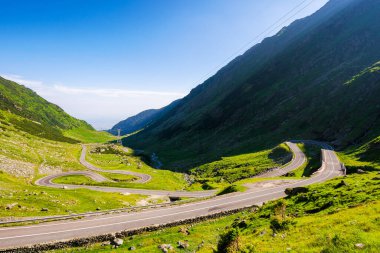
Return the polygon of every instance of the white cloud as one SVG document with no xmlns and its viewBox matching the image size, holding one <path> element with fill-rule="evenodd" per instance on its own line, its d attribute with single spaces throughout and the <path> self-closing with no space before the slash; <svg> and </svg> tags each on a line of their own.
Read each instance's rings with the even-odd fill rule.
<svg viewBox="0 0 380 253">
<path fill-rule="evenodd" d="M 6 79 L 11 80 L 20 84 L 22 84 L 28 87 L 40 87 L 42 86 L 42 82 L 41 81 L 29 80 L 25 79 L 21 76 L 12 74 L 2 74 L 1 76 Z"/>
<path fill-rule="evenodd" d="M 154 108 L 160 108 L 179 98 L 184 97 L 184 93 L 154 91 L 138 90 L 116 89 L 106 89 L 90 87 L 80 88 L 71 87 L 63 85 L 46 85 L 42 82 L 33 80 L 28 80 L 18 75 L 11 75 L 3 74 L 2 76 L 7 79 L 12 80 L 34 90 L 40 95 L 49 101 L 58 105 L 64 109 L 68 113 L 78 118 L 85 120 L 98 129 L 108 129 L 121 120 L 147 109 Z"/>
</svg>

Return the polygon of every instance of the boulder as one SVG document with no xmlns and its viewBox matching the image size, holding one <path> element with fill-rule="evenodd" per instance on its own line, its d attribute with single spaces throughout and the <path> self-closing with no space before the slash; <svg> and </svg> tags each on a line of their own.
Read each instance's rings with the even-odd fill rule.
<svg viewBox="0 0 380 253">
<path fill-rule="evenodd" d="M 185 227 L 180 227 L 179 231 L 177 232 L 184 234 L 185 235 L 189 235 L 190 234 L 189 230 Z"/>
<path fill-rule="evenodd" d="M 360 174 L 365 174 L 366 172 L 365 171 L 361 169 L 357 169 L 357 173 Z"/>
<path fill-rule="evenodd" d="M 18 205 L 18 203 L 14 203 L 6 205 L 6 209 L 9 210 L 10 210 L 14 207 Z"/>
<path fill-rule="evenodd" d="M 111 240 L 111 245 L 115 246 L 113 247 L 118 247 L 122 245 L 123 245 L 123 239 L 117 238 L 113 238 L 115 239 Z"/>
<path fill-rule="evenodd" d="M 362 249 L 366 246 L 362 243 L 358 243 L 354 245 L 356 246 L 355 247 L 359 249 Z"/>
<path fill-rule="evenodd" d="M 131 251 L 137 250 L 136 249 L 136 247 L 132 246 L 128 249 Z"/>
<path fill-rule="evenodd" d="M 174 249 L 172 245 L 170 244 L 162 244 L 157 247 L 163 251 L 161 252 L 168 252 L 173 250 Z"/>
<path fill-rule="evenodd" d="M 308 188 L 304 187 L 297 187 L 293 188 L 286 188 L 285 190 L 285 194 L 289 196 L 293 196 L 298 194 L 301 193 L 306 193 L 310 190 Z"/>
<path fill-rule="evenodd" d="M 108 246 L 112 243 L 109 241 L 105 241 L 107 242 L 102 242 L 101 246 Z"/>
<path fill-rule="evenodd" d="M 178 248 L 186 249 L 190 246 L 189 245 L 188 241 L 181 242 L 183 241 L 179 241 L 177 242 Z"/>
</svg>

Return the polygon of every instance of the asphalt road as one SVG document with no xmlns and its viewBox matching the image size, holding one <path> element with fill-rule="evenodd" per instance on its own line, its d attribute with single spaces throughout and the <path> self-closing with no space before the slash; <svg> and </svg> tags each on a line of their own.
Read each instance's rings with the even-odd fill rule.
<svg viewBox="0 0 380 253">
<path fill-rule="evenodd" d="M 145 174 L 126 171 L 118 170 L 103 170 L 91 164 L 86 161 L 86 146 L 82 144 L 82 151 L 80 161 L 83 165 L 92 171 L 84 171 L 66 172 L 47 176 L 36 181 L 35 185 L 46 186 L 56 188 L 74 189 L 83 188 L 99 191 L 108 192 L 115 192 L 148 195 L 155 195 L 175 197 L 195 197 L 193 198 L 209 197 L 215 195 L 216 191 L 212 190 L 204 191 L 193 191 L 195 192 L 182 191 L 149 190 L 143 189 L 100 186 L 77 185 L 63 184 L 57 184 L 53 182 L 54 179 L 60 177 L 70 175 L 82 175 L 87 176 L 98 182 L 111 181 L 93 171 L 107 172 L 115 173 L 128 174 L 138 176 L 142 179 L 138 181 L 133 181 L 136 183 L 144 183 L 150 180 L 150 176 Z M 273 177 L 282 175 L 299 167 L 306 161 L 305 156 L 295 143 L 287 142 L 287 144 L 293 153 L 293 157 L 290 163 L 286 167 L 271 170 L 256 177 Z"/>
<path fill-rule="evenodd" d="M 54 222 L 28 226 L 0 228 L 0 247 L 1 249 L 18 247 L 55 241 L 60 241 L 117 232 L 139 228 L 157 224 L 163 224 L 211 214 L 253 205 L 258 205 L 267 201 L 280 198 L 285 196 L 284 191 L 287 188 L 299 187 L 326 181 L 327 180 L 342 175 L 340 163 L 335 153 L 329 147 L 325 146 L 322 150 L 322 166 L 312 177 L 305 179 L 290 182 L 287 184 L 264 189 L 250 189 L 243 193 L 234 193 L 221 196 L 206 200 L 193 203 L 150 210 L 134 213 L 123 213 L 86 218 L 81 220 L 75 220 L 60 222 Z"/>
<path fill-rule="evenodd" d="M 260 174 L 260 175 L 255 176 L 255 178 L 263 178 L 278 177 L 284 175 L 289 172 L 301 166 L 306 160 L 306 159 L 305 155 L 295 143 L 290 142 L 286 142 L 286 143 L 292 151 L 293 152 L 293 156 L 292 160 L 289 164 L 285 166 L 280 168 L 276 168 Z"/>
<path fill-rule="evenodd" d="M 35 182 L 36 185 L 56 188 L 67 189 L 75 189 L 84 188 L 97 191 L 108 192 L 115 192 L 136 194 L 149 195 L 154 195 L 176 197 L 189 197 L 196 198 L 209 197 L 215 195 L 216 191 L 212 190 L 204 191 L 196 191 L 192 192 L 186 191 L 177 191 L 155 190 L 128 188 L 115 187 L 101 186 L 77 185 L 63 184 L 57 184 L 53 182 L 54 179 L 59 177 L 71 175 L 82 175 L 90 177 L 94 181 L 99 182 L 112 181 L 93 171 L 112 173 L 122 174 L 126 174 L 136 176 L 141 179 L 134 181 L 134 183 L 145 183 L 151 180 L 151 176 L 146 174 L 139 173 L 121 170 L 104 170 L 97 167 L 91 164 L 86 161 L 86 146 L 82 144 L 82 151 L 80 159 L 80 162 L 91 171 L 75 171 L 56 174 L 47 176 L 40 179 Z"/>
<path fill-rule="evenodd" d="M 146 174 L 136 172 L 121 170 L 105 170 L 97 167 L 93 165 L 86 161 L 86 157 L 87 149 L 86 145 L 83 145 L 82 143 L 82 150 L 80 158 L 80 163 L 90 170 L 94 171 L 111 173 L 120 174 L 130 175 L 138 177 L 139 179 L 134 181 L 134 183 L 145 183 L 151 180 L 151 176 Z"/>
</svg>

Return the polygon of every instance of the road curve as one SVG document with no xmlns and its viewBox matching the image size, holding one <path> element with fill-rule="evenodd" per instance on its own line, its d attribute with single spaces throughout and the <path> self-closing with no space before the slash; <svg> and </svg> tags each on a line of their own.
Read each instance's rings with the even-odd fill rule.
<svg viewBox="0 0 380 253">
<path fill-rule="evenodd" d="M 136 172 L 121 170 L 105 170 L 97 167 L 93 165 L 86 161 L 86 157 L 87 149 L 86 145 L 82 144 L 82 150 L 80 158 L 80 163 L 90 170 L 94 171 L 119 174 L 131 175 L 139 178 L 139 179 L 134 181 L 134 183 L 145 183 L 151 180 L 151 176 L 150 175 Z"/>
<path fill-rule="evenodd" d="M 277 168 L 272 169 L 260 174 L 256 176 L 253 177 L 255 178 L 263 178 L 278 177 L 284 175 L 289 172 L 298 168 L 306 162 L 306 157 L 305 155 L 295 143 L 291 142 L 286 142 L 287 145 L 291 150 L 293 154 L 293 157 L 290 163 L 283 167 Z"/>
<path fill-rule="evenodd" d="M 85 218 L 81 220 L 76 220 L 60 222 L 54 222 L 36 225 L 4 228 L 0 228 L 0 249 L 23 247 L 24 246 L 86 237 L 135 229 L 158 224 L 163 224 L 181 220 L 203 216 L 224 211 L 231 210 L 253 205 L 257 205 L 267 201 L 277 199 L 285 196 L 284 189 L 291 187 L 298 187 L 323 182 L 329 179 L 342 175 L 341 165 L 337 156 L 328 146 L 323 145 L 322 150 L 322 166 L 312 177 L 305 179 L 294 181 L 284 185 L 258 190 L 250 189 L 243 193 L 233 193 L 193 203 L 177 206 L 173 206 L 133 213 L 124 213 Z"/>
<path fill-rule="evenodd" d="M 80 185 L 62 184 L 58 184 L 53 182 L 54 179 L 64 176 L 75 175 L 83 175 L 89 177 L 93 180 L 97 182 L 101 182 L 112 181 L 107 178 L 93 171 L 112 173 L 122 174 L 126 174 L 136 176 L 141 179 L 133 182 L 135 183 L 145 183 L 151 180 L 151 176 L 146 174 L 121 170 L 104 170 L 97 167 L 87 162 L 85 158 L 86 156 L 86 146 L 82 144 L 82 151 L 80 161 L 84 166 L 92 171 L 78 171 L 66 172 L 47 176 L 40 179 L 36 180 L 35 184 L 40 186 L 44 186 L 48 187 L 66 189 L 75 189 L 84 188 L 97 191 L 108 192 L 113 192 L 126 193 L 148 195 L 156 195 L 174 197 L 179 197 L 200 198 L 209 197 L 215 195 L 216 191 L 215 190 L 199 191 L 190 192 L 186 191 L 177 191 L 155 190 L 128 188 L 101 186 Z"/>
<path fill-rule="evenodd" d="M 56 188 L 76 189 L 80 188 L 84 188 L 92 190 L 107 192 L 112 192 L 127 193 L 147 195 L 158 195 L 174 197 L 186 197 L 199 198 L 212 196 L 216 194 L 215 190 L 189 192 L 187 191 L 175 191 L 155 190 L 151 190 L 131 188 L 112 187 L 104 186 L 75 185 L 65 184 L 57 184 L 53 182 L 54 179 L 60 177 L 70 175 L 82 175 L 87 176 L 98 182 L 111 181 L 106 178 L 92 171 L 78 171 L 74 172 L 69 172 L 52 175 L 47 176 L 36 181 L 35 185 L 46 186 Z M 282 168 L 276 168 L 260 175 L 259 177 L 273 177 L 282 175 L 301 166 L 306 160 L 305 156 L 295 143 L 287 142 L 287 144 L 293 153 L 293 157 L 290 163 L 286 166 Z M 144 174 L 131 172 L 118 170 L 103 170 L 91 164 L 86 161 L 86 146 L 82 144 L 82 151 L 80 159 L 80 162 L 89 169 L 95 171 L 120 173 L 141 176 L 141 180 L 145 178 L 142 176 L 149 176 L 149 181 L 151 176 Z"/>
</svg>

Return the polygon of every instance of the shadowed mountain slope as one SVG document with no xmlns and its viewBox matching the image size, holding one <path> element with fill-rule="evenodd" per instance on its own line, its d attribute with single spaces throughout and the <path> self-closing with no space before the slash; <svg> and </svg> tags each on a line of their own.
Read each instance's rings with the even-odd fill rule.
<svg viewBox="0 0 380 253">
<path fill-rule="evenodd" d="M 331 142 L 340 147 L 345 147 L 355 143 L 363 142 L 380 135 L 379 101 L 380 91 L 376 77 L 366 76 L 349 83 L 354 77 L 380 60 L 380 0 L 331 0 L 328 4 L 309 17 L 296 21 L 272 37 L 265 40 L 231 62 L 202 84 L 194 89 L 173 108 L 138 134 L 129 137 L 124 141 L 129 145 L 151 152 L 156 152 L 166 167 L 177 168 L 186 168 L 227 155 L 258 150 L 272 146 L 286 139 L 305 138 Z"/>
</svg>

